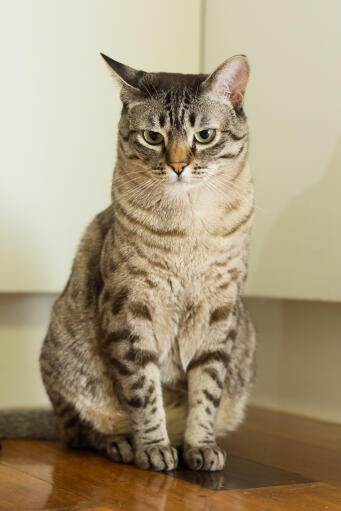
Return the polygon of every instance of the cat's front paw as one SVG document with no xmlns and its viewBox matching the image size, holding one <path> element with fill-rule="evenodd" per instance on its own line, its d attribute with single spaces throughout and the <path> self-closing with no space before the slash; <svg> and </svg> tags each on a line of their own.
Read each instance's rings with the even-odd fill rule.
<svg viewBox="0 0 341 511">
<path fill-rule="evenodd" d="M 205 471 L 217 471 L 222 470 L 225 464 L 226 454 L 224 450 L 223 450 L 215 444 L 209 445 L 197 447 L 189 446 L 185 446 L 184 451 L 184 459 L 186 464 L 190 469 L 198 471 L 198 470 Z"/>
<path fill-rule="evenodd" d="M 159 445 L 155 445 L 151 446 L 142 446 L 136 450 L 135 458 L 135 462 L 138 467 L 142 469 L 148 470 L 163 471 L 170 471 L 176 468 L 178 463 L 178 459 L 177 450 L 171 446 Z"/>
</svg>

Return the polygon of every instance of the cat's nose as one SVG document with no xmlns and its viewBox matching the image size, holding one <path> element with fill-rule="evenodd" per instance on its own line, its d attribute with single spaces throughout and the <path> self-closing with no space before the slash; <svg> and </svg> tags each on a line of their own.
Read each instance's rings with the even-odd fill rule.
<svg viewBox="0 0 341 511">
<path fill-rule="evenodd" d="M 183 171 L 187 164 L 188 163 L 182 162 L 171 162 L 173 163 L 169 163 L 169 164 L 177 175 L 180 175 Z"/>
</svg>

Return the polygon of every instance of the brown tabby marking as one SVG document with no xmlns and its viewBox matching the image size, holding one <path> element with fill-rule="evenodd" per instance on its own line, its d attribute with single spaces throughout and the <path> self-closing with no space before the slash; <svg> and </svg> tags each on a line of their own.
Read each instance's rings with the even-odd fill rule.
<svg viewBox="0 0 341 511">
<path fill-rule="evenodd" d="M 140 302 L 134 302 L 129 305 L 129 309 L 136 318 L 146 319 L 147 320 L 152 321 L 152 317 L 148 308 L 146 305 Z"/>
<path fill-rule="evenodd" d="M 196 360 L 191 361 L 191 362 L 188 367 L 188 370 L 192 369 L 199 366 L 202 366 L 207 363 L 212 361 L 221 362 L 222 362 L 224 366 L 227 366 L 229 362 L 229 357 L 225 352 L 221 351 L 216 351 L 214 352 L 205 352 L 200 355 Z"/>
<path fill-rule="evenodd" d="M 184 461 L 193 470 L 222 470 L 226 453 L 216 444 L 216 437 L 236 428 L 242 419 L 254 373 L 255 332 L 240 297 L 247 272 L 248 247 L 254 208 L 252 179 L 248 163 L 248 129 L 242 103 L 249 72 L 246 58 L 238 55 L 226 61 L 210 75 L 184 75 L 172 73 L 147 73 L 135 70 L 103 56 L 121 83 L 122 109 L 118 132 L 117 157 L 112 187 L 112 204 L 91 222 L 79 246 L 68 283 L 54 306 L 48 333 L 43 344 L 40 360 L 42 377 L 53 407 L 60 435 L 64 442 L 73 447 L 94 449 L 117 462 L 134 463 L 140 468 L 169 471 L 177 467 L 177 451 L 172 445 L 183 444 Z"/>
<path fill-rule="evenodd" d="M 210 317 L 210 325 L 214 324 L 213 323 L 226 320 L 229 317 L 230 313 L 230 305 L 227 304 L 227 305 L 219 307 L 213 310 Z"/>
<path fill-rule="evenodd" d="M 122 287 L 113 297 L 111 306 L 112 314 L 116 315 L 120 312 L 128 296 L 129 291 L 127 287 Z"/>
</svg>

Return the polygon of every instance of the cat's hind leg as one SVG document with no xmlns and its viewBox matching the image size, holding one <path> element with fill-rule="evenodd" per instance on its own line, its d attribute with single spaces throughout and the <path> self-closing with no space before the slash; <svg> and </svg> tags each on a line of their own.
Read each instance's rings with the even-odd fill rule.
<svg viewBox="0 0 341 511">
<path fill-rule="evenodd" d="M 216 435 L 221 437 L 234 430 L 240 425 L 244 418 L 245 411 L 249 395 L 255 376 L 255 364 L 254 360 L 256 336 L 254 328 L 247 312 L 243 309 L 243 314 L 240 316 L 238 328 L 230 334 L 230 341 L 232 345 L 225 383 L 220 404 L 217 415 L 216 424 Z"/>
<path fill-rule="evenodd" d="M 131 439 L 128 435 L 114 434 L 109 434 L 98 431 L 91 423 L 81 418 L 73 405 L 67 402 L 59 395 L 50 396 L 55 409 L 56 423 L 62 440 L 64 444 L 71 448 L 93 450 L 110 459 L 116 462 L 131 463 L 134 461 L 134 451 Z"/>
</svg>

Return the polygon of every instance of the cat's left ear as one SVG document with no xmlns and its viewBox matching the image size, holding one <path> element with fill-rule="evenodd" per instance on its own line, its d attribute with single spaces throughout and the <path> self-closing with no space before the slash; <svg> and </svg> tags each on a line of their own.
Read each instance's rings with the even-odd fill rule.
<svg viewBox="0 0 341 511">
<path fill-rule="evenodd" d="M 247 58 L 243 55 L 237 55 L 225 61 L 202 83 L 201 88 L 202 91 L 222 99 L 230 101 L 235 108 L 238 109 L 242 106 L 243 98 L 246 88 L 249 76 L 250 69 Z"/>
<path fill-rule="evenodd" d="M 101 53 L 101 55 L 107 64 L 114 73 L 115 77 L 118 78 L 123 87 L 122 92 L 122 96 L 131 96 L 135 97 L 141 95 L 141 91 L 139 87 L 139 83 L 146 74 L 144 71 L 139 71 L 132 68 L 126 65 L 114 60 L 107 56 Z"/>
</svg>

